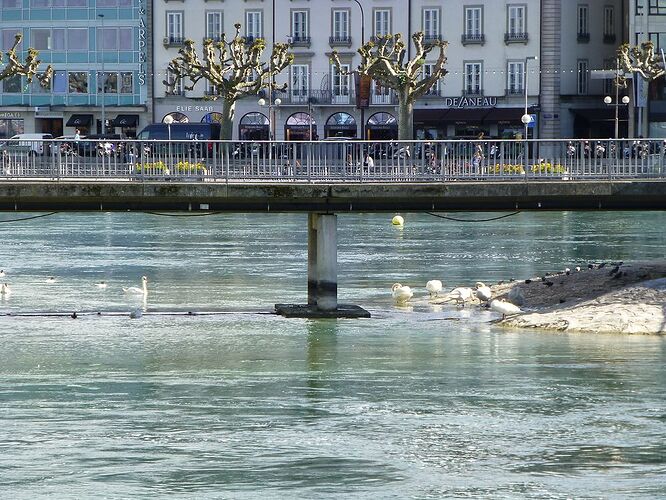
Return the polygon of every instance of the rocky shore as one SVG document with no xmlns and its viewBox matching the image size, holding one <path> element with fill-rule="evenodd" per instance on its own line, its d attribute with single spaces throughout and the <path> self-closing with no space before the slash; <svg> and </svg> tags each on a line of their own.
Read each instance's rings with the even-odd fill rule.
<svg viewBox="0 0 666 500">
<path fill-rule="evenodd" d="M 568 275 L 564 272 L 511 283 L 504 283 L 492 286 L 493 296 L 499 298 L 506 297 L 512 288 L 519 287 L 525 300 L 522 308 L 526 313 L 506 318 L 498 323 L 504 326 L 578 332 L 594 332 L 666 335 L 666 261 L 654 262 L 614 263 L 594 266 L 590 269 L 586 267 L 578 271 L 572 269 Z"/>
</svg>

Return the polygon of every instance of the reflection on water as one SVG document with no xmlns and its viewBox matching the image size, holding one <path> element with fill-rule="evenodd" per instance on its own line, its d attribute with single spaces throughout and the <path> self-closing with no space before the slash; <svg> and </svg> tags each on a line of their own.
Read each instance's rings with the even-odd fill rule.
<svg viewBox="0 0 666 500">
<path fill-rule="evenodd" d="M 0 312 L 64 312 L 58 317 L 4 317 L 0 319 L 0 447 L 6 452 L 0 463 L 0 494 L 6 498 L 63 497 L 152 498 L 169 494 L 195 498 L 317 497 L 656 498 L 665 496 L 666 418 L 664 395 L 666 350 L 661 338 L 514 331 L 495 328 L 491 311 L 429 304 L 424 286 L 428 279 L 441 279 L 447 288 L 514 277 L 521 278 L 589 262 L 664 257 L 664 213 L 525 213 L 494 223 L 452 223 L 410 213 L 401 232 L 390 225 L 390 215 L 343 215 L 339 225 L 340 292 L 343 300 L 370 308 L 374 317 L 366 320 L 288 320 L 264 313 L 276 302 L 306 301 L 306 215 L 231 215 L 177 220 L 140 214 L 63 214 L 25 224 L 5 224 L 0 264 L 14 293 L 0 303 Z M 130 320 L 131 301 L 122 293 L 122 286 L 136 286 L 143 274 L 150 277 L 145 316 Z M 389 287 L 396 281 L 413 286 L 416 298 L 408 308 L 394 306 Z M 224 314 L 187 316 L 186 312 L 218 311 Z M 74 320 L 68 316 L 73 311 L 91 311 Z M 110 284 L 105 290 L 94 285 L 103 279 Z"/>
</svg>

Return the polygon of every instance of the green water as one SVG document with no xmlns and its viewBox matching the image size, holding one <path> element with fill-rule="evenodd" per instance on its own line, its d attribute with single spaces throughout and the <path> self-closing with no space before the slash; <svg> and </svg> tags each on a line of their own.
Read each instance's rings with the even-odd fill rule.
<svg viewBox="0 0 666 500">
<path fill-rule="evenodd" d="M 656 498 L 666 496 L 666 348 L 662 338 L 504 330 L 489 322 L 497 316 L 479 309 L 428 305 L 424 285 L 428 279 L 442 279 L 446 287 L 530 276 L 593 262 L 664 258 L 666 213 L 557 212 L 520 214 L 497 222 L 459 223 L 408 213 L 404 230 L 390 226 L 391 214 L 339 216 L 340 299 L 370 309 L 372 320 L 289 320 L 266 314 L 276 302 L 304 302 L 306 297 L 306 216 L 281 214 L 170 218 L 139 214 L 62 214 L 27 222 L 2 224 L 3 242 L 0 263 L 13 292 L 0 303 L 0 312 L 22 314 L 80 311 L 80 317 L 0 316 L 0 496 L 4 498 L 466 498 Z M 416 294 L 411 307 L 394 307 L 388 290 L 396 280 L 414 287 Z M 141 275 L 149 276 L 147 303 L 123 295 L 121 286 L 138 286 Z M 146 315 L 130 320 L 128 311 L 146 305 Z M 214 310 L 212 315 L 170 314 Z M 489 214 L 457 214 L 474 220 Z M 107 290 L 93 286 L 102 279 L 109 283 Z"/>
</svg>

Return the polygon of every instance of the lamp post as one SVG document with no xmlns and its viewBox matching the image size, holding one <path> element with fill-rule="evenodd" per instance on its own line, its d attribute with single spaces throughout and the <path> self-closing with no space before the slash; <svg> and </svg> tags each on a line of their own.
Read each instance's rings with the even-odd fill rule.
<svg viewBox="0 0 666 500">
<path fill-rule="evenodd" d="M 616 69 L 615 92 L 615 102 L 616 103 L 612 104 L 612 100 L 610 96 L 606 96 L 604 99 L 604 104 L 615 107 L 615 124 L 614 136 L 617 140 L 619 136 L 619 106 L 626 106 L 630 103 L 630 98 L 626 95 L 622 97 L 621 101 L 620 103 L 619 96 L 619 87 L 618 83 L 619 73 L 619 60 L 616 60 Z"/>
<path fill-rule="evenodd" d="M 100 37 L 101 47 L 101 52 L 99 47 L 98 48 L 98 54 L 100 51 L 102 58 L 101 64 L 102 78 L 101 87 L 102 91 L 101 114 L 101 130 L 102 134 L 106 134 L 106 126 L 105 103 L 105 75 L 104 50 L 104 14 L 98 14 L 98 16 L 101 20 L 101 28 L 102 36 Z"/>
<path fill-rule="evenodd" d="M 271 141 L 275 140 L 275 134 L 274 130 L 275 118 L 274 113 L 275 115 L 274 107 L 280 106 L 282 102 L 280 98 L 273 99 L 270 97 L 267 102 L 263 97 L 258 100 L 258 105 L 261 107 L 268 105 L 269 134 L 269 140 Z"/>
<path fill-rule="evenodd" d="M 174 120 L 173 116 L 169 115 L 166 115 L 163 121 L 166 125 L 167 123 L 168 137 L 168 148 L 169 164 L 171 161 L 171 124 L 172 124 Z"/>
<path fill-rule="evenodd" d="M 359 0 L 352 0 L 357 4 L 360 10 L 361 16 L 361 42 L 360 46 L 363 46 L 365 38 L 364 33 L 364 28 L 365 24 L 364 17 L 364 12 L 363 7 Z M 361 138 L 365 141 L 365 122 L 364 113 L 365 109 L 362 105 L 360 109 L 361 113 Z M 360 97 L 358 94 L 356 97 L 357 101 Z M 356 76 L 357 72 L 354 73 Z"/>
<path fill-rule="evenodd" d="M 529 56 L 525 58 L 524 79 L 524 114 L 521 118 L 521 121 L 524 125 L 524 135 L 526 140 L 528 136 L 528 125 L 532 119 L 528 113 L 528 62 L 531 60 L 538 60 L 537 56 Z"/>
</svg>

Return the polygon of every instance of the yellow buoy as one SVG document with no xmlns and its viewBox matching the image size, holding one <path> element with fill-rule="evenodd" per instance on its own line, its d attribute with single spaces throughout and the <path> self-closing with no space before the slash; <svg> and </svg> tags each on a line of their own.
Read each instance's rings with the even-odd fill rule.
<svg viewBox="0 0 666 500">
<path fill-rule="evenodd" d="M 404 224 L 404 219 L 403 217 L 399 215 L 395 215 L 392 219 L 392 225 L 399 226 L 403 226 Z"/>
</svg>

